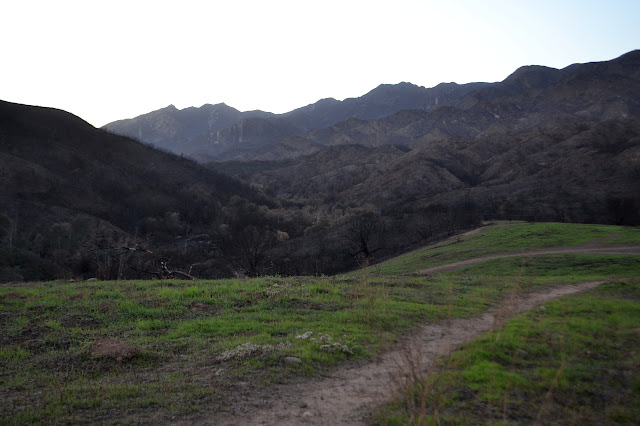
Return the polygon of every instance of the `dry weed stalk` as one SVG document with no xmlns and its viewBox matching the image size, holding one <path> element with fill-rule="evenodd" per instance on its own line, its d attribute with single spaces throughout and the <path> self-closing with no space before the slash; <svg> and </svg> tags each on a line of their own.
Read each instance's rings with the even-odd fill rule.
<svg viewBox="0 0 640 426">
<path fill-rule="evenodd" d="M 544 415 L 548 415 L 552 412 L 550 408 L 553 404 L 551 400 L 554 392 L 556 388 L 559 384 L 561 374 L 563 373 L 567 365 L 566 359 L 563 359 L 560 366 L 556 372 L 556 373 L 540 407 L 536 415 L 536 422 L 541 422 Z"/>
<path fill-rule="evenodd" d="M 495 330 L 496 342 L 500 339 L 500 331 L 508 319 L 515 315 L 519 309 L 521 299 L 518 294 L 523 285 L 523 279 L 526 263 L 522 262 L 519 273 L 515 278 L 510 292 L 493 315 L 493 329 Z M 508 400 L 509 390 L 507 387 L 504 391 L 502 399 L 502 413 L 503 421 L 507 422 Z M 488 415 L 491 410 L 491 405 L 490 403 L 487 405 Z M 511 369 L 516 369 L 512 364 Z M 493 379 L 495 382 L 496 378 L 494 375 Z"/>
<path fill-rule="evenodd" d="M 444 322 L 445 326 L 437 347 L 433 350 L 426 352 L 427 347 L 418 338 L 404 341 L 399 352 L 399 356 L 393 359 L 397 367 L 390 375 L 390 392 L 395 395 L 401 395 L 403 400 L 412 405 L 407 407 L 411 415 L 410 424 L 426 424 L 429 416 L 439 424 L 440 401 L 437 397 L 434 387 L 436 383 L 431 381 L 438 369 L 438 361 L 448 352 L 451 343 L 453 287 L 449 285 L 447 294 L 449 298 Z M 441 392 L 445 390 L 440 387 L 436 390 Z M 419 394 L 414 393 L 418 390 Z"/>
<path fill-rule="evenodd" d="M 370 282 L 369 260 L 365 258 L 360 265 L 361 267 L 362 275 L 356 279 L 356 283 L 354 295 L 355 299 L 359 301 L 362 300 L 363 302 L 360 308 L 363 318 L 370 323 L 377 321 L 378 317 L 376 310 L 376 306 L 379 300 L 383 300 L 387 298 L 389 293 L 388 289 L 384 285 L 377 286 Z"/>
</svg>

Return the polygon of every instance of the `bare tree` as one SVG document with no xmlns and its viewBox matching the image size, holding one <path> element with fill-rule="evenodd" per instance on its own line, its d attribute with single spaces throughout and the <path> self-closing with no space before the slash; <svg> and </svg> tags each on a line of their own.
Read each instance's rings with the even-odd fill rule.
<svg viewBox="0 0 640 426">
<path fill-rule="evenodd" d="M 277 239 L 275 233 L 266 228 L 261 228 L 251 225 L 231 237 L 227 244 L 228 244 L 230 255 L 229 259 L 238 272 L 242 273 L 248 276 L 257 276 L 260 269 L 267 259 L 268 251 L 277 245 Z"/>
<path fill-rule="evenodd" d="M 346 234 L 347 243 L 351 249 L 351 256 L 358 258 L 363 258 L 363 260 L 371 260 L 373 254 L 381 250 L 385 249 L 385 228 L 384 224 L 379 216 L 373 213 L 366 213 L 355 218 L 349 223 Z"/>
</svg>

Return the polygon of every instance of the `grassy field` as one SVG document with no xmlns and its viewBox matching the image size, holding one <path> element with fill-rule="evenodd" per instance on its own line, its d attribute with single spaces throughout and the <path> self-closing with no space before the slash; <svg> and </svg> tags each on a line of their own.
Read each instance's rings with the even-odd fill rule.
<svg viewBox="0 0 640 426">
<path fill-rule="evenodd" d="M 480 232 L 466 236 L 456 237 L 409 253 L 370 267 L 372 273 L 383 275 L 396 275 L 463 260 L 494 254 L 577 246 L 588 244 L 640 244 L 640 228 L 603 225 L 592 225 L 556 223 L 500 222 L 488 226 Z"/>
<path fill-rule="evenodd" d="M 535 282 L 555 281 L 562 277 L 564 282 L 578 282 L 607 279 L 613 277 L 631 277 L 637 275 L 640 271 L 640 256 L 634 255 L 603 255 L 581 254 L 564 254 L 562 255 L 544 255 L 532 257 L 514 257 L 493 259 L 462 267 L 456 270 L 442 273 L 440 277 L 482 277 L 496 279 L 500 277 L 512 277 L 517 275 L 531 279 Z"/>
<path fill-rule="evenodd" d="M 404 395 L 374 415 L 377 424 L 507 424 L 511 423 L 566 424 L 635 424 L 640 418 L 640 299 L 640 279 L 606 284 L 592 291 L 546 303 L 540 308 L 513 318 L 502 327 L 465 345 L 451 356 L 441 360 L 435 371 L 405 391 Z"/>
<path fill-rule="evenodd" d="M 640 242 L 638 228 L 553 224 L 510 223 L 489 227 L 479 233 L 420 250 L 375 267 L 338 277 L 266 277 L 248 280 L 188 281 L 56 282 L 0 284 L 0 418 L 6 423 L 131 422 L 165 422 L 191 418 L 204 410 L 226 410 L 240 393 L 268 393 L 269 386 L 297 377 L 318 375 L 332 366 L 365 360 L 387 347 L 418 323 L 480 314 L 510 292 L 524 292 L 568 282 L 639 276 L 640 268 L 637 256 L 572 255 L 498 259 L 432 277 L 400 275 L 434 265 L 492 253 L 583 244 L 595 241 L 611 244 Z M 123 347 L 111 354 L 103 350 L 115 342 Z M 637 288 L 637 281 L 629 280 L 628 288 Z M 403 418 L 414 414 L 395 414 L 391 418 Z"/>
</svg>

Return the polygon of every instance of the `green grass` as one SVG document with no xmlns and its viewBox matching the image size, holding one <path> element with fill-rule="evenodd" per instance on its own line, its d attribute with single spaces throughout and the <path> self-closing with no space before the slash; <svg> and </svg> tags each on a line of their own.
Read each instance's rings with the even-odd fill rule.
<svg viewBox="0 0 640 426">
<path fill-rule="evenodd" d="M 418 322 L 443 319 L 448 315 L 467 316 L 479 313 L 500 296 L 501 285 L 476 286 L 461 294 L 467 285 L 464 281 L 447 279 L 435 281 L 420 277 L 392 277 L 378 281 L 362 276 L 355 279 L 318 278 L 266 278 L 196 282 L 174 281 L 80 282 L 32 283 L 0 286 L 0 385 L 11 397 L 0 404 L 3 417 L 11 422 L 58 422 L 97 421 L 116 408 L 124 412 L 134 411 L 143 417 L 159 414 L 167 419 L 207 408 L 215 410 L 227 404 L 228 389 L 238 381 L 245 381 L 259 389 L 298 375 L 315 375 L 330 366 L 350 360 L 367 359 L 392 343 L 397 335 Z M 123 361 L 90 355 L 91 344 L 103 339 L 115 339 L 135 345 L 141 352 L 132 359 Z M 320 346 L 335 343 L 348 349 L 325 352 Z M 283 359 L 288 356 L 301 358 L 301 364 L 286 364 Z M 313 332 L 309 339 L 295 338 L 307 332 Z M 241 353 L 246 344 L 252 345 L 250 353 Z M 122 389 L 120 393 L 104 392 L 108 389 Z M 228 359 L 220 360 L 224 353 L 231 354 Z M 204 389 L 193 381 L 206 383 Z"/>
<path fill-rule="evenodd" d="M 566 281 L 577 280 L 582 281 L 600 279 L 616 276 L 631 276 L 640 275 L 640 256 L 634 255 L 601 255 L 571 254 L 569 255 L 551 255 L 514 257 L 493 259 L 481 262 L 442 274 L 444 276 L 484 276 L 491 277 L 520 275 L 527 277 L 553 278 L 566 277 Z"/>
<path fill-rule="evenodd" d="M 502 327 L 466 344 L 451 356 L 441 361 L 437 371 L 406 390 L 403 396 L 374 415 L 375 422 L 381 424 L 479 424 L 532 423 L 593 424 L 634 423 L 640 416 L 640 327 L 640 281 L 636 279 L 607 284 L 593 291 L 545 303 L 543 308 L 513 318 Z"/>
<path fill-rule="evenodd" d="M 321 375 L 328 367 L 370 358 L 394 343 L 398 336 L 419 323 L 480 314 L 511 292 L 529 292 L 562 283 L 638 275 L 638 257 L 577 255 L 497 259 L 433 277 L 402 275 L 439 262 L 454 261 L 501 250 L 509 251 L 579 244 L 596 240 L 609 243 L 636 242 L 639 238 L 637 228 L 552 224 L 509 223 L 406 255 L 378 267 L 385 273 L 373 274 L 374 268 L 339 277 L 258 278 L 247 280 L 185 281 L 55 282 L 0 285 L 0 388 L 4 397 L 0 402 L 0 417 L 7 423 L 132 422 L 169 422 L 173 419 L 188 419 L 202 411 L 214 412 L 228 406 L 244 392 L 268 397 L 270 385 L 286 382 L 295 377 Z M 464 380 L 479 384 L 487 377 L 500 378 L 494 390 L 469 389 L 487 396 L 481 401 L 494 401 L 519 382 L 518 375 L 503 367 L 488 351 L 484 362 L 466 370 Z M 135 345 L 140 351 L 130 359 L 121 360 L 91 355 L 91 345 L 102 339 L 115 339 Z M 284 362 L 290 356 L 301 358 L 299 365 Z M 307 332 L 313 332 L 307 339 L 297 338 Z M 238 388 L 237 382 L 249 383 L 246 388 Z M 322 350 L 322 345 L 331 345 L 332 351 Z"/>
<path fill-rule="evenodd" d="M 486 227 L 476 234 L 453 238 L 412 252 L 369 267 L 369 272 L 384 275 L 392 275 L 413 272 L 435 266 L 492 254 L 575 246 L 591 243 L 612 244 L 640 244 L 640 228 L 604 225 L 590 225 L 558 223 L 507 222 Z"/>
</svg>

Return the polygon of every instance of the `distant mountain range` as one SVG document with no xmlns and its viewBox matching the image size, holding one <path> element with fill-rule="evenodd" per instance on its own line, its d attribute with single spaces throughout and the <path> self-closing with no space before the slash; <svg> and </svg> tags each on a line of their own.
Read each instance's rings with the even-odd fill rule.
<svg viewBox="0 0 640 426">
<path fill-rule="evenodd" d="M 403 145 L 413 149 L 450 138 L 472 138 L 493 134 L 509 132 L 515 133 L 532 131 L 544 125 L 618 119 L 623 120 L 637 118 L 640 111 L 638 101 L 638 70 L 640 66 L 640 52 L 636 51 L 609 62 L 578 65 L 573 65 L 562 70 L 536 66 L 521 67 L 502 82 L 493 84 L 467 94 L 451 106 L 444 106 L 431 111 L 405 110 L 381 119 L 366 121 L 352 118 L 323 129 L 318 129 L 291 137 L 261 154 L 258 158 L 270 160 L 307 154 L 326 146 L 352 144 L 374 147 L 388 144 Z"/>
<path fill-rule="evenodd" d="M 245 162 L 249 156 L 237 157 L 240 161 L 210 163 L 210 167 L 239 178 L 276 196 L 297 202 L 325 205 L 329 210 L 346 206 L 372 206 L 383 211 L 416 210 L 438 205 L 455 205 L 463 199 L 481 207 L 487 217 L 513 217 L 550 220 L 634 223 L 640 219 L 640 51 L 633 51 L 611 61 L 573 65 L 561 70 L 538 66 L 522 66 L 502 82 L 483 86 L 432 110 L 403 110 L 373 121 L 351 118 L 331 126 L 293 135 L 279 143 L 253 152 L 260 161 Z"/>
<path fill-rule="evenodd" d="M 429 89 L 408 83 L 394 85 L 382 85 L 359 98 L 351 98 L 341 101 L 329 98 L 284 114 L 277 115 L 260 111 L 240 112 L 224 104 L 208 105 L 197 108 L 176 109 L 174 105 L 133 118 L 110 123 L 102 127 L 111 132 L 135 138 L 143 142 L 176 153 L 193 157 L 200 161 L 234 159 L 248 160 L 254 159 L 291 136 L 315 129 L 323 128 L 351 118 L 366 120 L 383 118 L 401 110 L 414 109 L 430 111 L 438 107 L 452 104 L 466 94 L 487 86 L 486 82 L 461 85 L 453 83 L 444 83 Z"/>
<path fill-rule="evenodd" d="M 634 93 L 620 93 L 620 87 L 626 84 L 622 77 L 634 80 L 639 53 L 635 51 L 608 62 L 571 65 L 561 70 L 542 66 L 523 66 L 499 83 L 443 83 L 430 89 L 407 83 L 379 86 L 361 97 L 343 100 L 325 99 L 284 114 L 277 115 L 260 111 L 240 112 L 224 104 L 178 110 L 172 106 L 137 117 L 108 124 L 103 128 L 115 133 L 129 136 L 172 152 L 189 156 L 201 162 L 233 160 L 276 160 L 310 154 L 330 145 L 353 144 L 376 146 L 387 144 L 404 145 L 414 148 L 427 142 L 452 137 L 474 137 L 484 132 L 529 130 L 548 120 L 600 120 L 604 118 L 619 118 L 633 113 Z M 598 102 L 600 110 L 584 108 L 584 104 Z M 604 86 L 604 75 L 614 79 L 611 86 Z"/>
</svg>

